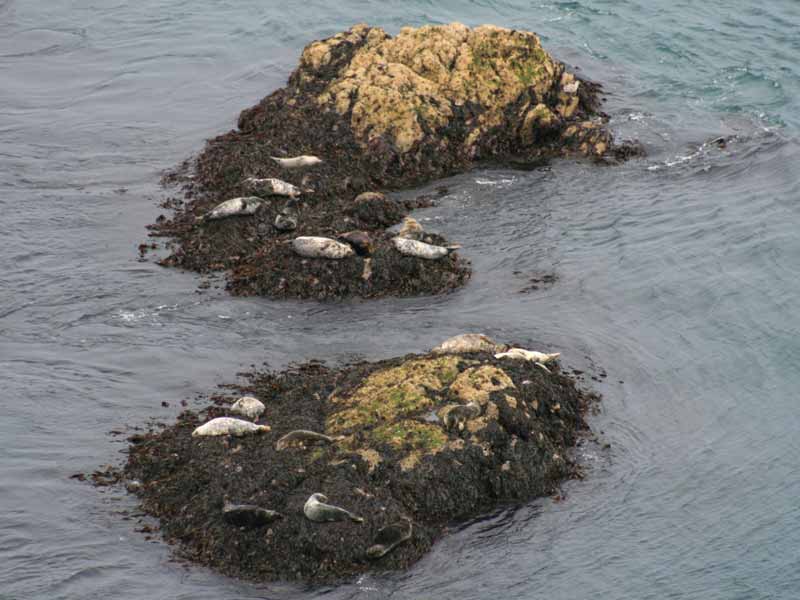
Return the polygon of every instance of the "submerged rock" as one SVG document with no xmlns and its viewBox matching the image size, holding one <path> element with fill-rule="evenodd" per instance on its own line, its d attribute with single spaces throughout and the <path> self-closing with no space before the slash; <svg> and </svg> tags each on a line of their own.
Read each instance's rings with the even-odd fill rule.
<svg viewBox="0 0 800 600">
<path fill-rule="evenodd" d="M 158 518 L 165 539 L 180 544 L 180 554 L 229 575 L 262 581 L 296 579 L 327 583 L 351 578 L 375 566 L 393 569 L 406 568 L 425 554 L 453 521 L 475 518 L 505 502 L 519 502 L 553 492 L 562 480 L 577 473 L 568 451 L 585 425 L 582 415 L 593 397 L 577 390 L 573 380 L 559 372 L 557 363 L 551 362 L 552 372 L 544 372 L 531 361 L 498 359 L 486 352 L 434 353 L 329 368 L 313 362 L 278 373 L 252 372 L 240 391 L 263 399 L 272 430 L 259 436 L 209 438 L 198 444 L 191 434 L 202 420 L 191 410 L 181 414 L 175 424 L 150 434 L 130 448 L 124 477 L 141 481 L 137 494 L 145 512 Z M 225 402 L 219 401 L 204 410 L 203 420 L 225 413 Z M 241 503 L 236 510 L 219 511 L 230 496 Z"/>
<path fill-rule="evenodd" d="M 391 236 L 384 230 L 399 223 L 414 205 L 389 199 L 378 190 L 406 188 L 468 169 L 484 159 L 501 164 L 537 164 L 551 156 L 574 155 L 609 161 L 635 153 L 636 147 L 615 145 L 599 110 L 598 85 L 578 78 L 543 49 L 536 34 L 487 25 L 474 28 L 456 24 L 405 28 L 394 38 L 381 29 L 359 24 L 328 39 L 312 42 L 304 50 L 286 85 L 239 115 L 238 129 L 210 140 L 185 177 L 187 202 L 177 209 L 174 217 L 152 226 L 154 234 L 174 237 L 173 254 L 161 263 L 200 271 L 227 270 L 232 293 L 324 299 L 352 296 L 372 297 L 443 293 L 462 285 L 470 276 L 469 262 L 453 259 L 424 262 L 427 256 L 392 257 L 386 250 Z M 369 233 L 375 244 L 368 270 L 361 259 L 303 269 L 284 248 L 289 235 L 337 237 L 354 229 Z M 200 228 L 193 215 L 205 214 L 220 201 L 253 191 L 304 198 L 302 219 L 269 206 L 260 211 L 257 219 L 229 219 Z M 450 245 L 441 236 L 432 243 L 442 247 Z"/>
</svg>

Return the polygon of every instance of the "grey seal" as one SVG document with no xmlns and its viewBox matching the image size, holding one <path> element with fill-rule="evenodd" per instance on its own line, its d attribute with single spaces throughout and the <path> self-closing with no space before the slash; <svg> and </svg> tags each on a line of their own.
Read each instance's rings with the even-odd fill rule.
<svg viewBox="0 0 800 600">
<path fill-rule="evenodd" d="M 341 438 L 328 436 L 323 434 L 308 430 L 294 430 L 280 438 L 276 443 L 276 450 L 283 450 L 290 447 L 297 446 L 305 447 L 304 446 L 316 443 L 322 443 L 329 444 Z"/>
<path fill-rule="evenodd" d="M 264 412 L 266 407 L 262 402 L 255 398 L 250 396 L 245 396 L 238 399 L 230 408 L 230 412 L 246 417 L 252 420 L 257 419 Z"/>
<path fill-rule="evenodd" d="M 263 199 L 253 196 L 247 197 L 238 197 L 227 200 L 219 204 L 203 217 L 199 217 L 198 221 L 215 220 L 236 216 L 244 216 L 253 215 L 264 201 Z"/>
<path fill-rule="evenodd" d="M 304 505 L 304 513 L 307 518 L 312 521 L 321 523 L 348 520 L 358 523 L 362 523 L 364 519 L 355 515 L 343 508 L 326 503 L 328 499 L 324 494 L 316 493 L 311 495 Z"/>
<path fill-rule="evenodd" d="M 289 169 L 294 169 L 312 166 L 322 163 L 322 159 L 315 156 L 307 155 L 302 155 L 297 157 L 288 158 L 270 157 L 273 160 L 279 164 L 282 168 Z"/>
<path fill-rule="evenodd" d="M 280 513 L 254 505 L 246 504 L 234 504 L 226 500 L 222 510 L 223 520 L 227 523 L 237 526 L 257 527 L 268 524 L 282 517 Z"/>
<path fill-rule="evenodd" d="M 192 437 L 215 436 L 229 435 L 236 436 L 241 436 L 260 433 L 269 432 L 271 428 L 265 425 L 257 425 L 251 422 L 229 417 L 219 417 L 211 420 L 195 429 L 192 433 Z"/>
<path fill-rule="evenodd" d="M 489 352 L 493 353 L 502 352 L 508 349 L 507 345 L 497 343 L 485 335 L 476 333 L 466 333 L 449 338 L 434 348 L 431 352 L 438 353 L 455 353 L 478 352 Z"/>
<path fill-rule="evenodd" d="M 380 529 L 377 534 L 373 545 L 368 548 L 366 553 L 369 558 L 376 559 L 384 556 L 400 544 L 411 539 L 413 529 L 412 520 L 404 516 L 402 521 L 392 523 Z"/>
<path fill-rule="evenodd" d="M 392 239 L 395 248 L 402 254 L 408 256 L 429 260 L 438 260 L 448 255 L 461 247 L 458 245 L 453 245 L 445 247 L 434 245 L 404 237 L 398 236 Z"/>
<path fill-rule="evenodd" d="M 261 178 L 249 177 L 244 180 L 244 185 L 254 192 L 267 195 L 284 196 L 295 198 L 305 192 L 309 192 L 310 190 L 301 189 L 292 184 L 282 180 L 274 178 Z"/>
<path fill-rule="evenodd" d="M 310 236 L 302 236 L 295 238 L 292 242 L 292 246 L 294 250 L 298 255 L 309 258 L 317 258 L 342 259 L 356 254 L 350 245 L 329 238 Z"/>
<path fill-rule="evenodd" d="M 463 430 L 465 425 L 468 420 L 481 416 L 481 406 L 473 401 L 465 405 L 456 405 L 449 409 L 444 415 L 443 419 L 445 429 L 450 431 L 454 430 L 459 431 Z"/>
</svg>

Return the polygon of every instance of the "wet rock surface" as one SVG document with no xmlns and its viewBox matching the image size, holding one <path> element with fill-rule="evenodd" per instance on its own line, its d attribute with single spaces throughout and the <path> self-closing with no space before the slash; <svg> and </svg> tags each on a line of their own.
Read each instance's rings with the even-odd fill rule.
<svg viewBox="0 0 800 600">
<path fill-rule="evenodd" d="M 419 559 L 452 522 L 479 516 L 503 503 L 524 501 L 553 492 L 561 481 L 578 473 L 568 451 L 586 426 L 582 415 L 596 397 L 581 391 L 554 363 L 547 372 L 529 360 L 498 359 L 486 352 L 451 354 L 441 352 L 330 368 L 314 362 L 279 372 L 252 372 L 242 385 L 225 387 L 261 400 L 267 408 L 256 422 L 272 429 L 252 437 L 192 437 L 192 430 L 211 419 L 230 415 L 236 396 L 214 395 L 206 410 L 182 412 L 175 424 L 132 440 L 124 473 L 145 512 L 159 519 L 163 538 L 175 544 L 180 555 L 229 575 L 258 581 L 299 580 L 320 583 L 342 581 L 368 570 L 403 569 Z M 331 505 L 343 508 L 364 521 L 312 522 L 303 512 L 310 497 L 318 492 Z M 325 434 L 327 441 L 304 434 L 289 444 L 276 442 L 297 429 Z M 456 422 L 447 415 L 464 405 L 470 407 Z"/>
<path fill-rule="evenodd" d="M 598 85 L 578 78 L 544 50 L 535 34 L 489 26 L 473 28 L 455 24 L 404 29 L 394 38 L 381 29 L 361 25 L 306 47 L 287 85 L 240 114 L 237 129 L 209 141 L 199 157 L 164 179 L 183 185 L 184 200 L 173 199 L 174 216 L 151 225 L 152 235 L 172 237 L 171 254 L 161 263 L 203 272 L 226 271 L 231 293 L 318 299 L 438 294 L 459 287 L 469 278 L 470 264 L 455 252 L 435 261 L 399 254 L 385 228 L 397 224 L 410 210 L 430 200 L 399 202 L 379 192 L 413 186 L 467 169 L 484 161 L 517 165 L 538 164 L 552 156 L 577 155 L 604 161 L 624 158 L 638 150 L 632 145 L 615 145 L 599 110 Z M 287 246 L 298 236 L 337 238 L 351 231 L 364 231 L 371 235 L 371 255 L 358 254 L 340 261 L 295 256 Z M 254 194 L 265 197 L 254 213 L 217 220 L 203 218 L 225 200 Z M 442 237 L 432 234 L 422 241 L 450 245 Z M 270 181 L 270 185 L 253 185 L 253 181 Z"/>
</svg>

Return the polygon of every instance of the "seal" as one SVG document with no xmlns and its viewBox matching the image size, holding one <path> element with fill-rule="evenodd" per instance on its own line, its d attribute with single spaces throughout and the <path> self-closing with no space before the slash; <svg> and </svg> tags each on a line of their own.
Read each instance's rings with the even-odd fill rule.
<svg viewBox="0 0 800 600">
<path fill-rule="evenodd" d="M 316 492 L 309 497 L 304 506 L 304 514 L 309 520 L 320 523 L 346 520 L 348 519 L 357 523 L 362 523 L 364 519 L 353 514 L 345 509 L 333 505 L 327 504 L 327 496 Z"/>
<path fill-rule="evenodd" d="M 253 420 L 257 419 L 265 410 L 265 405 L 256 398 L 249 396 L 240 397 L 231 407 L 229 412 L 240 415 Z"/>
<path fill-rule="evenodd" d="M 520 348 L 510 348 L 509 350 L 495 354 L 495 358 L 499 359 L 506 358 L 525 360 L 541 364 L 546 364 L 560 358 L 560 353 L 553 353 L 549 354 L 535 351 L 527 350 Z"/>
<path fill-rule="evenodd" d="M 374 250 L 374 245 L 369 233 L 362 231 L 351 231 L 339 235 L 338 238 L 352 246 L 358 255 L 363 256 L 370 256 Z"/>
<path fill-rule="evenodd" d="M 468 404 L 462 405 L 450 405 L 443 410 L 443 423 L 446 430 L 451 431 L 462 431 L 468 420 L 481 416 L 481 406 L 475 402 L 469 402 Z"/>
<path fill-rule="evenodd" d="M 488 352 L 495 353 L 502 352 L 508 349 L 507 345 L 497 343 L 485 335 L 476 333 L 465 333 L 449 338 L 434 348 L 431 352 L 438 353 L 455 353 Z"/>
<path fill-rule="evenodd" d="M 199 221 L 212 220 L 216 220 L 236 216 L 244 216 L 253 215 L 264 201 L 263 199 L 253 196 L 248 197 L 238 197 L 227 200 L 219 204 L 204 216 L 198 218 Z"/>
<path fill-rule="evenodd" d="M 550 371 L 545 365 L 550 362 L 554 361 L 560 357 L 560 353 L 554 353 L 550 354 L 527 350 L 519 348 L 512 348 L 507 351 L 498 353 L 494 355 L 496 359 L 508 358 L 520 360 L 527 360 L 533 362 L 540 368 L 549 373 Z"/>
<path fill-rule="evenodd" d="M 244 180 L 243 184 L 249 189 L 254 192 L 267 195 L 286 196 L 293 198 L 300 196 L 303 192 L 310 192 L 310 190 L 303 190 L 292 184 L 276 178 L 259 178 L 249 177 Z"/>
<path fill-rule="evenodd" d="M 400 230 L 398 234 L 398 237 L 416 240 L 420 241 L 424 235 L 424 231 L 421 225 L 414 218 L 406 216 L 404 219 Z"/>
<path fill-rule="evenodd" d="M 356 254 L 350 245 L 329 238 L 309 236 L 296 237 L 292 242 L 292 246 L 294 250 L 298 255 L 309 258 L 317 258 L 342 259 Z"/>
<path fill-rule="evenodd" d="M 295 169 L 312 166 L 322 163 L 322 159 L 315 156 L 306 155 L 302 155 L 297 157 L 288 158 L 270 157 L 273 160 L 279 164 L 282 168 L 289 169 Z"/>
<path fill-rule="evenodd" d="M 453 245 L 445 247 L 434 245 L 403 237 L 398 236 L 391 239 L 395 247 L 402 255 L 429 260 L 438 260 L 448 255 L 461 247 L 458 245 Z"/>
<path fill-rule="evenodd" d="M 283 450 L 290 447 L 304 447 L 316 443 L 321 443 L 330 444 L 341 438 L 337 437 L 332 437 L 319 433 L 307 430 L 294 430 L 280 438 L 276 443 L 276 450 Z"/>
<path fill-rule="evenodd" d="M 383 557 L 400 544 L 411 539 L 413 528 L 412 520 L 407 517 L 403 517 L 401 521 L 392 523 L 380 529 L 375 538 L 373 545 L 367 549 L 366 554 L 369 558 L 374 559 Z"/>
<path fill-rule="evenodd" d="M 254 505 L 246 504 L 238 504 L 230 503 L 226 498 L 222 512 L 223 519 L 226 523 L 237 526 L 256 527 L 266 525 L 278 519 L 284 517 L 280 513 Z"/>
<path fill-rule="evenodd" d="M 195 429 L 192 433 L 192 437 L 215 436 L 229 435 L 236 436 L 241 436 L 266 432 L 269 432 L 271 428 L 265 425 L 257 425 L 253 423 L 239 419 L 228 417 L 219 417 L 211 420 Z"/>
</svg>

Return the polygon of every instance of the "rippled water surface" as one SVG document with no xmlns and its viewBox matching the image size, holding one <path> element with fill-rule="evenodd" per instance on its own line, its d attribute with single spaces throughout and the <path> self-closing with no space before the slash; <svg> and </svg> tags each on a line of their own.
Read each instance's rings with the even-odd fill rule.
<svg viewBox="0 0 800 600">
<path fill-rule="evenodd" d="M 121 2 L 0 0 L 0 397 L 0 599 L 288 598 L 431 598 L 792 599 L 800 594 L 799 414 L 800 165 L 800 6 L 794 0 L 681 2 L 617 0 L 543 3 L 515 0 L 279 3 L 272 0 Z M 176 415 L 180 400 L 208 390 L 253 363 L 281 367 L 293 360 L 391 356 L 425 349 L 466 329 L 562 352 L 565 364 L 609 377 L 593 384 L 606 398 L 592 424 L 612 449 L 584 454 L 588 478 L 565 485 L 565 501 L 541 500 L 455 530 L 408 573 L 375 577 L 327 590 L 244 584 L 172 561 L 168 547 L 135 531 L 134 502 L 121 491 L 99 492 L 68 475 L 122 460 L 123 440 L 107 432 Z M 136 247 L 159 210 L 159 173 L 202 147 L 204 139 L 233 127 L 238 111 L 284 83 L 304 44 L 363 20 L 396 32 L 401 26 L 454 21 L 536 30 L 549 50 L 606 86 L 608 111 L 618 135 L 641 139 L 650 156 L 613 169 L 566 161 L 538 171 L 481 170 L 447 180 L 451 192 L 434 208 L 418 212 L 425 225 L 463 244 L 476 272 L 468 287 L 447 297 L 323 304 L 228 298 L 220 289 L 197 294 L 198 277 L 136 261 Z M 553 273 L 557 282 L 532 291 L 529 280 Z M 734 136 L 725 149 L 704 142 L 721 135 Z"/>
</svg>

